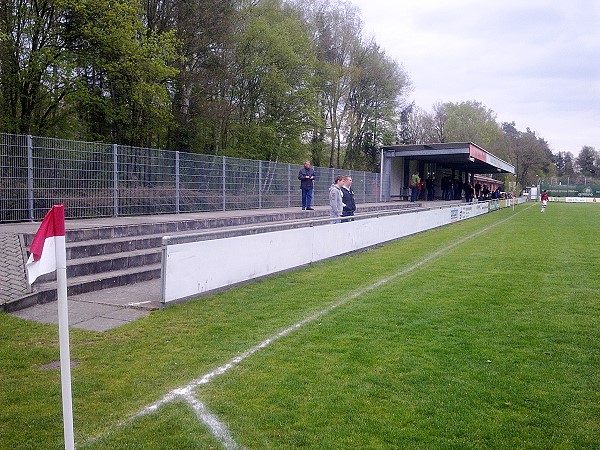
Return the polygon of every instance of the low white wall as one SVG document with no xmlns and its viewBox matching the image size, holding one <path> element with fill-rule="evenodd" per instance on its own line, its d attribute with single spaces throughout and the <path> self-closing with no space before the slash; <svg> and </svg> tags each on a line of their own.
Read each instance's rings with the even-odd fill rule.
<svg viewBox="0 0 600 450">
<path fill-rule="evenodd" d="M 162 284 L 162 302 L 166 303 L 203 293 L 260 277 L 357 250 L 483 214 L 498 208 L 498 204 L 492 201 L 473 204 L 453 206 L 446 208 L 387 215 L 337 224 L 328 224 L 307 227 L 176 244 L 171 244 L 169 236 L 163 239 Z"/>
</svg>

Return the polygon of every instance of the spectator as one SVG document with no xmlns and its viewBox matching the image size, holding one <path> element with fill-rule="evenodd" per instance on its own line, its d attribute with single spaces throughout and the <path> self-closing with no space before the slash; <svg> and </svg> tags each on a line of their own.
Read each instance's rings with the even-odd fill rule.
<svg viewBox="0 0 600 450">
<path fill-rule="evenodd" d="M 465 182 L 463 186 L 465 201 L 467 203 L 471 202 L 473 197 L 473 188 L 470 183 L 466 182 Z"/>
<path fill-rule="evenodd" d="M 432 175 L 429 175 L 425 182 L 427 191 L 427 200 L 432 201 L 435 199 L 434 183 L 434 179 Z"/>
<path fill-rule="evenodd" d="M 344 178 L 341 176 L 336 176 L 334 184 L 330 185 L 329 191 L 330 213 L 330 217 L 333 219 L 331 223 L 340 223 L 340 218 L 343 212 L 342 189 L 343 182 Z"/>
<path fill-rule="evenodd" d="M 352 186 L 352 176 L 346 176 L 343 183 L 342 188 L 342 201 L 344 205 L 342 215 L 344 217 L 350 216 L 354 216 L 354 213 L 356 210 L 355 196 L 351 186 Z M 352 219 L 346 219 L 349 220 L 354 220 Z"/>
<path fill-rule="evenodd" d="M 490 191 L 487 185 L 484 185 L 483 189 L 482 191 L 484 200 L 488 200 L 489 199 Z"/>
<path fill-rule="evenodd" d="M 425 194 L 425 181 L 421 179 L 419 182 L 418 187 L 418 199 L 420 200 L 424 200 Z"/>
<path fill-rule="evenodd" d="M 449 176 L 444 176 L 441 180 L 442 199 L 445 200 L 449 200 L 449 198 L 448 194 L 450 190 L 451 183 L 450 178 Z"/>
<path fill-rule="evenodd" d="M 299 172 L 298 177 L 301 183 L 302 199 L 302 210 L 314 210 L 311 206 L 315 175 L 315 172 L 311 165 L 309 161 L 305 161 L 303 168 L 301 168 Z"/>
<path fill-rule="evenodd" d="M 411 183 L 410 187 L 411 191 L 411 202 L 416 202 L 418 197 L 419 185 L 419 184 L 421 180 L 417 170 L 411 177 Z"/>
<path fill-rule="evenodd" d="M 477 182 L 474 187 L 475 192 L 475 196 L 478 200 L 480 197 L 481 193 L 481 189 L 482 187 L 480 183 L 478 182 Z"/>
<path fill-rule="evenodd" d="M 462 197 L 463 186 L 463 182 L 461 180 L 457 180 L 455 185 L 454 188 L 454 199 L 456 200 L 460 200 Z"/>
</svg>

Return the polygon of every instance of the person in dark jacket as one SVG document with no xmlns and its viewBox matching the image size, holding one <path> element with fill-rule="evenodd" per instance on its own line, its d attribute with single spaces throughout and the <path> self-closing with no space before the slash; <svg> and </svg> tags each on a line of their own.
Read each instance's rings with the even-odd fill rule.
<svg viewBox="0 0 600 450">
<path fill-rule="evenodd" d="M 356 206 L 354 193 L 352 189 L 352 178 L 353 177 L 349 176 L 344 177 L 341 192 L 342 190 L 342 201 L 344 205 L 343 208 L 342 217 L 353 216 L 356 210 Z M 348 220 L 354 220 L 352 219 L 345 219 Z"/>
<path fill-rule="evenodd" d="M 425 182 L 427 193 L 427 199 L 428 201 L 432 201 L 435 199 L 434 184 L 435 181 L 433 176 L 429 175 L 426 180 Z"/>
<path fill-rule="evenodd" d="M 305 161 L 303 168 L 301 168 L 299 172 L 298 177 L 301 183 L 302 199 L 302 210 L 314 210 L 311 206 L 315 175 L 315 172 L 311 165 L 309 161 Z"/>
</svg>

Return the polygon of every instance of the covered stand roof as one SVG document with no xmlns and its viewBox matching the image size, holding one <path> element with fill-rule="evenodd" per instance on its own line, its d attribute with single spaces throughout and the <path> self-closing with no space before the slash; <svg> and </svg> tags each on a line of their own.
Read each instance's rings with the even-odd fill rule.
<svg viewBox="0 0 600 450">
<path fill-rule="evenodd" d="M 403 157 L 428 163 L 434 163 L 449 168 L 465 171 L 469 173 L 478 174 L 509 173 L 515 174 L 514 166 L 500 159 L 473 143 L 448 143 L 426 144 L 402 145 L 383 146 L 382 149 L 387 157 Z"/>
</svg>

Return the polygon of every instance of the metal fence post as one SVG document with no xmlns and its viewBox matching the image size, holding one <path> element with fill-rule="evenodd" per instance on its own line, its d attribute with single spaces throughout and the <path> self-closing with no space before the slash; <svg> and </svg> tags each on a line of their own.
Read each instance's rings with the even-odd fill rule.
<svg viewBox="0 0 600 450">
<path fill-rule="evenodd" d="M 113 214 L 115 217 L 118 216 L 119 211 L 118 210 L 119 201 L 118 194 L 119 196 L 118 189 L 118 147 L 117 143 L 112 145 L 113 155 Z"/>
<path fill-rule="evenodd" d="M 180 156 L 180 152 L 176 150 L 175 155 L 175 210 L 176 214 L 180 214 Z"/>
<path fill-rule="evenodd" d="M 292 164 L 288 163 L 288 208 L 291 207 L 291 165 Z"/>
<path fill-rule="evenodd" d="M 363 203 L 365 203 L 367 202 L 366 197 L 366 192 L 367 176 L 366 172 L 363 171 L 362 173 L 363 181 Z"/>
<path fill-rule="evenodd" d="M 27 139 L 27 174 L 28 208 L 29 221 L 34 221 L 34 205 L 33 178 L 33 155 L 32 136 L 28 134 Z"/>
<path fill-rule="evenodd" d="M 258 188 L 258 208 L 261 209 L 262 207 L 262 163 L 259 159 L 258 164 L 258 172 L 259 177 Z"/>
<path fill-rule="evenodd" d="M 226 163 L 225 156 L 223 156 L 222 159 L 222 208 L 224 212 L 226 209 Z"/>
</svg>

